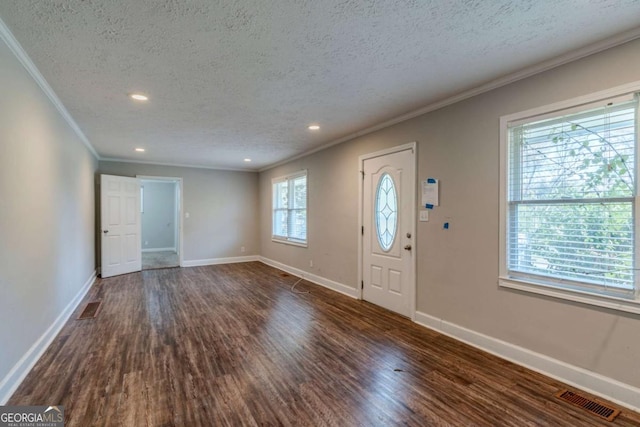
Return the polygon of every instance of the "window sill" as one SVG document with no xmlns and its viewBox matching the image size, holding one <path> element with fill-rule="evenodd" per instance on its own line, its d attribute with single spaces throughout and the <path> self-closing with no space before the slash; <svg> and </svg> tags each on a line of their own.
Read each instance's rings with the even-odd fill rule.
<svg viewBox="0 0 640 427">
<path fill-rule="evenodd" d="M 271 238 L 272 242 L 276 243 L 280 243 L 294 246 L 307 248 L 308 246 L 306 242 L 301 242 L 290 240 L 281 239 L 274 237 Z"/>
<path fill-rule="evenodd" d="M 498 284 L 501 287 L 513 289 L 566 300 L 631 313 L 640 314 L 640 301 L 620 298 L 616 297 L 572 290 L 566 290 L 539 283 L 535 283 L 523 280 L 506 277 L 499 277 Z"/>
</svg>

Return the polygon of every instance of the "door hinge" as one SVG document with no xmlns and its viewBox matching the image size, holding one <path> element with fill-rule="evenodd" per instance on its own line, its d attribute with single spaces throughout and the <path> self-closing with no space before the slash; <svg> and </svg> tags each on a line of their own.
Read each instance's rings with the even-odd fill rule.
<svg viewBox="0 0 640 427">
<path fill-rule="evenodd" d="M 364 226 L 362 226 L 361 229 L 361 234 L 364 235 Z"/>
<path fill-rule="evenodd" d="M 364 170 L 361 170 L 360 172 L 362 176 L 363 181 L 365 177 L 365 173 Z"/>
<path fill-rule="evenodd" d="M 361 289 L 365 288 L 364 287 L 364 281 L 361 281 Z"/>
</svg>

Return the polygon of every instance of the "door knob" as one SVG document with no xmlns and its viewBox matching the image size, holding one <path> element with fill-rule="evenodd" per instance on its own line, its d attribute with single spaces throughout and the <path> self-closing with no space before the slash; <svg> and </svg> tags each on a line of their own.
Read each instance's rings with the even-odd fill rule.
<svg viewBox="0 0 640 427">
<path fill-rule="evenodd" d="M 106 234 L 110 231 L 107 230 L 104 230 L 103 233 Z"/>
<path fill-rule="evenodd" d="M 412 248 L 412 246 L 408 244 L 408 245 L 405 246 L 404 249 L 410 251 Z"/>
</svg>

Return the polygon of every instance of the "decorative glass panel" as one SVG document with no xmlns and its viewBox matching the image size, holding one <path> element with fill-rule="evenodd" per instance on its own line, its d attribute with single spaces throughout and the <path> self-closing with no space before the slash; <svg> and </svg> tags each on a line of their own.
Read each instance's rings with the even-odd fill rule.
<svg viewBox="0 0 640 427">
<path fill-rule="evenodd" d="M 398 209 L 397 202 L 397 192 L 393 180 L 389 174 L 385 173 L 380 179 L 376 193 L 375 212 L 375 219 L 377 235 L 380 246 L 384 251 L 388 251 L 392 247 L 397 231 L 397 213 Z"/>
</svg>

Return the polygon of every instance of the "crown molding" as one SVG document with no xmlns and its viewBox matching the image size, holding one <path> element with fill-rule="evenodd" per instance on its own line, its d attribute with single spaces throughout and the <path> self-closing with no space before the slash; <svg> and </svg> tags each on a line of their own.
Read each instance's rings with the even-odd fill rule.
<svg viewBox="0 0 640 427">
<path fill-rule="evenodd" d="M 97 160 L 100 160 L 100 156 L 90 142 L 46 80 L 39 71 L 20 44 L 3 21 L 0 18 L 0 39 L 4 41 L 11 51 L 39 86 L 74 132 L 89 150 Z"/>
<path fill-rule="evenodd" d="M 575 49 L 565 54 L 520 70 L 444 99 L 433 103 L 419 109 L 396 117 L 375 125 L 350 134 L 316 148 L 275 163 L 257 171 L 263 172 L 342 143 L 411 119 L 501 87 L 532 76 L 583 58 L 634 40 L 640 38 L 640 27 L 638 27 L 582 48 Z"/>
<path fill-rule="evenodd" d="M 135 164 L 141 164 L 161 166 L 174 167 L 188 168 L 195 169 L 202 169 L 223 171 L 238 172 L 243 172 L 258 173 L 258 171 L 254 169 L 228 168 L 208 166 L 187 164 L 171 163 L 148 161 L 126 159 L 116 158 L 103 158 L 98 159 L 102 162 L 130 163 Z"/>
</svg>

